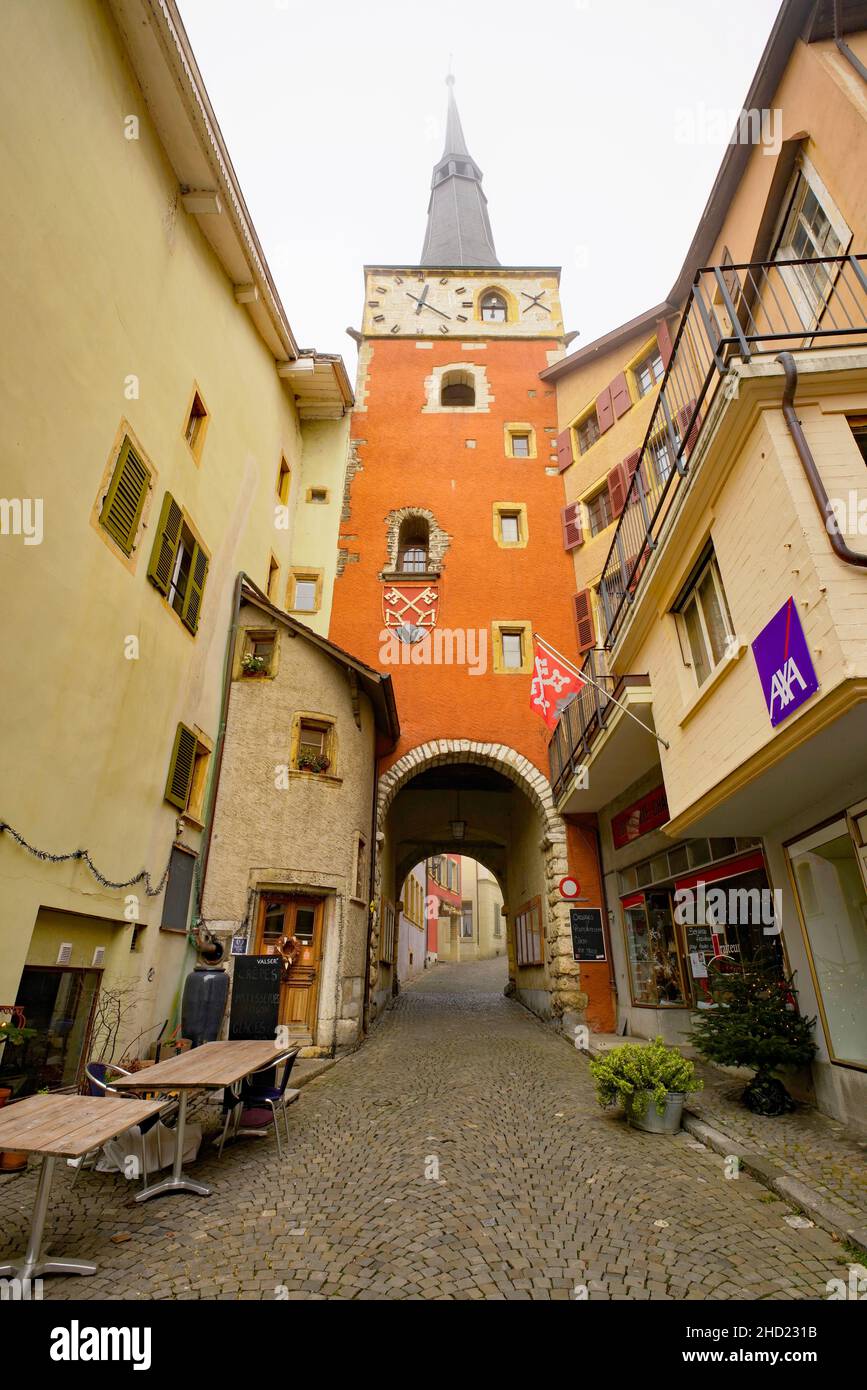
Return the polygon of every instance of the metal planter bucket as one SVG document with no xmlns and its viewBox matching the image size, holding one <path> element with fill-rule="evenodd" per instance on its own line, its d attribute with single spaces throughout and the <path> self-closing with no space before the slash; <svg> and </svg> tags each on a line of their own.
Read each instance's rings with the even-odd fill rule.
<svg viewBox="0 0 867 1390">
<path fill-rule="evenodd" d="M 661 1134 L 672 1135 L 680 1131 L 685 1093 L 668 1092 L 664 1114 L 660 1115 L 650 1093 L 643 1092 L 637 1093 L 646 1098 L 646 1107 L 642 1113 L 636 1114 L 633 1109 L 634 1096 L 623 1103 L 629 1124 L 646 1132 Z"/>
</svg>

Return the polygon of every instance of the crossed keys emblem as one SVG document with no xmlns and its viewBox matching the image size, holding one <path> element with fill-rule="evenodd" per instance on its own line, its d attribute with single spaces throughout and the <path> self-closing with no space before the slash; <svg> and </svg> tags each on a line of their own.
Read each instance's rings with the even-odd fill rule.
<svg viewBox="0 0 867 1390">
<path fill-rule="evenodd" d="M 386 628 L 394 630 L 396 635 L 401 641 L 415 643 L 421 640 L 427 631 L 436 627 L 438 606 L 438 589 L 429 585 L 421 586 L 387 587 L 383 592 L 383 615 Z"/>
</svg>

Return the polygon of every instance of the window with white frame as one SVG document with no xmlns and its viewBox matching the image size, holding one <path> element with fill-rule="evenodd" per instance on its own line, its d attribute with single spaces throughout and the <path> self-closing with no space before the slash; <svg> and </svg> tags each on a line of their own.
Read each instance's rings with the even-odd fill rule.
<svg viewBox="0 0 867 1390">
<path fill-rule="evenodd" d="M 676 608 L 676 619 L 680 626 L 681 645 L 685 660 L 692 668 L 697 684 L 700 688 L 729 652 L 733 630 L 719 569 L 712 550 L 702 563 L 695 577 L 689 583 Z"/>
<path fill-rule="evenodd" d="M 658 381 L 662 378 L 664 371 L 662 359 L 658 346 L 654 346 L 651 352 L 633 368 L 633 374 L 637 390 L 640 397 L 647 395 Z"/>
<path fill-rule="evenodd" d="M 607 527 L 613 519 L 607 483 L 603 488 L 586 502 L 590 535 L 594 537 Z"/>
<path fill-rule="evenodd" d="M 848 247 L 851 240 L 851 231 L 807 155 L 801 154 L 784 203 L 773 259 L 778 262 L 811 260 L 837 256 Z M 828 298 L 834 281 L 834 267 L 818 264 L 814 266 L 799 265 L 782 274 L 804 326 L 813 327 Z"/>
</svg>

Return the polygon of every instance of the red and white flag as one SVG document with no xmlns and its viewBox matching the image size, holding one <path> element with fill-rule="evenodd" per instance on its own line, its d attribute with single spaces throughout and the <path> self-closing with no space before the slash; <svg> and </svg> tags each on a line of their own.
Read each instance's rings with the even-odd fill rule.
<svg viewBox="0 0 867 1390">
<path fill-rule="evenodd" d="M 531 683 L 530 708 L 540 716 L 551 730 L 555 728 L 561 712 L 570 699 L 586 682 L 574 666 L 534 634 L 533 678 Z"/>
</svg>

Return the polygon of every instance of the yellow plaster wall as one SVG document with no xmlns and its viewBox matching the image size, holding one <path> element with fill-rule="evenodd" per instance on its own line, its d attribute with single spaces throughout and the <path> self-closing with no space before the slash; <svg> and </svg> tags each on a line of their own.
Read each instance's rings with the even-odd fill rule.
<svg viewBox="0 0 867 1390">
<path fill-rule="evenodd" d="M 234 577 L 242 568 L 264 587 L 271 550 L 288 567 L 294 536 L 274 527 L 275 486 L 281 452 L 299 470 L 301 435 L 292 399 L 213 253 L 180 203 L 179 190 L 103 6 L 84 0 L 41 6 L 14 0 L 5 9 L 0 83 L 0 168 L 6 209 L 0 233 L 0 292 L 9 329 L 0 339 L 3 495 L 44 498 L 44 541 L 31 547 L 12 535 L 0 539 L 0 581 L 7 596 L 2 622 L 4 817 L 38 848 L 59 852 L 85 847 L 108 879 L 125 880 L 144 866 L 159 881 L 173 841 L 176 812 L 162 797 L 177 722 L 217 733 L 222 664 Z M 0 837 L 0 879 L 4 944 L 0 959 L 0 1001 L 13 1000 L 39 906 L 122 917 L 125 893 L 102 889 L 82 865 L 42 865 Z M 122 417 L 128 419 L 158 475 L 150 520 L 131 572 L 91 526 L 91 513 Z M 167 489 L 189 513 L 212 558 L 197 637 L 185 631 L 145 576 L 160 503 Z M 182 973 L 182 954 L 158 930 L 161 902 L 138 889 L 141 921 L 148 924 L 141 951 L 130 957 L 142 974 L 155 967 L 162 993 L 171 1000 Z M 194 380 L 211 415 L 198 465 L 181 434 Z M 140 119 L 140 139 L 124 139 L 124 120 L 131 113 Z M 139 641 L 139 659 L 124 658 L 127 637 Z M 135 375 L 138 399 L 125 385 Z"/>
</svg>

